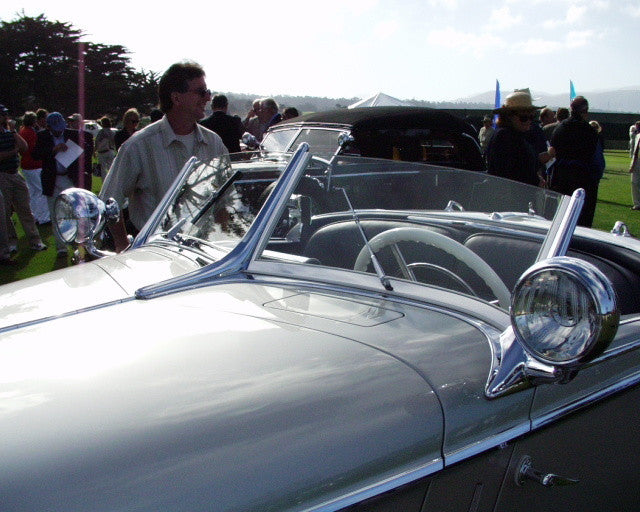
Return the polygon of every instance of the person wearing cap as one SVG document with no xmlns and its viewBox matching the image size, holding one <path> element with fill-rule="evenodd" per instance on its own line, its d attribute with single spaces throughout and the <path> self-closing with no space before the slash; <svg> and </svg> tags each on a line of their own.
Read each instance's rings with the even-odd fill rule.
<svg viewBox="0 0 640 512">
<path fill-rule="evenodd" d="M 0 238 L 6 241 L 3 248 L 0 243 L 0 258 L 7 259 L 7 248 L 9 254 L 17 252 L 18 237 L 11 219 L 11 213 L 15 211 L 29 241 L 31 249 L 38 251 L 48 248 L 43 244 L 30 207 L 30 200 L 28 188 L 24 177 L 18 173 L 19 163 L 19 153 L 28 151 L 28 144 L 21 136 L 9 127 L 8 109 L 4 105 L 0 105 L 0 192 L 3 197 L 4 215 L 4 223 L 0 227 L 4 232 Z"/>
<path fill-rule="evenodd" d="M 494 175 L 537 186 L 545 186 L 544 177 L 539 174 L 540 167 L 540 156 L 527 137 L 539 107 L 533 105 L 531 95 L 525 91 L 517 91 L 507 96 L 503 105 L 495 111 L 499 116 L 497 124 L 498 128 L 490 141 L 487 153 L 488 173 Z"/>
<path fill-rule="evenodd" d="M 116 251 L 120 252 L 128 246 L 127 231 L 135 235 L 141 229 L 172 185 L 185 163 L 193 156 L 204 162 L 227 155 L 228 151 L 218 135 L 197 123 L 204 117 L 205 107 L 211 99 L 211 92 L 207 89 L 204 70 L 196 62 L 181 62 L 171 65 L 159 80 L 158 90 L 160 107 L 164 114 L 162 119 L 134 133 L 120 148 L 100 192 L 100 199 L 114 198 L 121 206 L 128 199 L 129 224 L 122 219 L 108 227 L 113 237 Z"/>
<path fill-rule="evenodd" d="M 585 201 L 577 224 L 591 228 L 596 206 L 600 172 L 596 160 L 596 152 L 598 144 L 598 134 L 588 123 L 589 103 L 583 96 L 577 96 L 571 103 L 570 107 L 571 113 L 569 118 L 561 123 L 554 131 L 550 143 L 556 154 L 556 160 L 550 188 L 565 195 L 571 195 L 576 189 L 581 188 L 585 190 Z"/>
<path fill-rule="evenodd" d="M 483 119 L 483 125 L 480 129 L 478 137 L 481 149 L 483 156 L 487 157 L 486 156 L 487 151 L 489 143 L 495 131 L 493 127 L 493 118 L 489 115 L 485 115 Z"/>
<path fill-rule="evenodd" d="M 64 117 L 58 112 L 53 112 L 47 115 L 47 125 L 48 129 L 37 133 L 37 138 L 33 153 L 33 157 L 42 161 L 41 181 L 43 193 L 47 198 L 50 214 L 52 218 L 55 199 L 60 192 L 71 187 L 80 187 L 91 191 L 93 141 L 91 136 L 67 127 Z M 82 146 L 85 151 L 66 168 L 56 159 L 56 155 L 68 150 L 69 141 Z M 57 235 L 54 230 L 58 256 L 62 257 L 67 255 L 67 246 Z"/>
</svg>

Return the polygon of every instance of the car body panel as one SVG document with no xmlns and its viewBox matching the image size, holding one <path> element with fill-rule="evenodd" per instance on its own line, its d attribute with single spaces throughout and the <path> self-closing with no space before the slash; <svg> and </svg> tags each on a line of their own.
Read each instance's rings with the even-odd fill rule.
<svg viewBox="0 0 640 512">
<path fill-rule="evenodd" d="M 533 394 L 531 390 L 486 404 L 484 397 L 484 388 L 487 378 L 486 369 L 491 363 L 492 354 L 489 336 L 498 336 L 499 332 L 488 325 L 462 318 L 437 307 L 426 308 L 406 303 L 359 298 L 335 296 L 299 289 L 296 293 L 276 301 L 278 308 L 275 312 L 281 320 L 310 326 L 336 334 L 354 338 L 407 362 L 427 380 L 436 391 L 446 413 L 446 430 L 443 451 L 447 464 L 456 462 L 472 453 L 488 449 L 529 430 L 529 411 Z M 365 319 L 352 320 L 352 310 L 358 306 Z M 392 321 L 383 320 L 392 313 L 399 317 Z M 267 302 L 266 306 L 272 310 L 274 302 Z M 362 329 L 370 323 L 376 329 Z M 478 424 L 477 417 L 483 416 L 483 424 Z M 351 304 L 350 308 L 344 306 L 345 299 Z M 443 337 L 451 340 L 448 347 Z M 325 313 L 336 310 L 337 315 Z"/>
<path fill-rule="evenodd" d="M 3 510 L 70 510 L 175 509 L 191 499 L 190 507 L 242 510 L 286 510 L 301 502 L 325 502 L 360 489 L 364 481 L 372 484 L 416 470 L 425 475 L 441 467 L 442 411 L 434 393 L 425 380 L 394 356 L 342 336 L 284 321 L 262 306 L 264 298 L 290 294 L 289 290 L 235 284 L 210 287 L 169 297 L 115 304 L 76 316 L 50 320 L 46 327 L 47 337 L 33 337 L 34 326 L 17 329 L 5 335 L 0 346 L 0 394 L 3 398 L 0 432 L 2 436 L 0 479 Z M 110 329 L 94 329 L 100 325 L 111 325 Z M 56 422 L 46 421 L 55 412 Z M 330 318 L 327 325 L 340 323 Z"/>
<path fill-rule="evenodd" d="M 115 256 L 48 273 L 3 286 L 4 303 L 0 320 L 0 329 L 10 328 L 14 325 L 26 323 L 45 318 L 66 314 L 105 303 L 125 299 L 133 295 L 134 291 L 142 286 L 182 274 L 200 267 L 194 261 L 179 255 L 178 250 L 172 251 L 157 247 L 140 249 Z"/>
</svg>

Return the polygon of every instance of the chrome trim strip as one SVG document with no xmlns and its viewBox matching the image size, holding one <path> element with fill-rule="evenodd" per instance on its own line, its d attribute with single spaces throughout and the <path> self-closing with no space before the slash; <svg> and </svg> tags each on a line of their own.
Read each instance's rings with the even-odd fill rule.
<svg viewBox="0 0 640 512">
<path fill-rule="evenodd" d="M 590 394 L 553 411 L 532 420 L 532 431 L 545 426 L 573 412 L 593 404 L 615 394 L 640 383 L 640 370 L 597 392 Z"/>
<path fill-rule="evenodd" d="M 640 314 L 632 314 L 635 316 L 628 316 L 621 320 L 619 325 L 621 326 L 627 324 L 640 321 Z"/>
<path fill-rule="evenodd" d="M 640 349 L 640 340 L 636 340 L 624 344 L 614 348 L 609 348 L 602 354 L 593 360 L 581 366 L 581 369 L 587 368 L 607 361 L 621 356 L 636 350 Z"/>
<path fill-rule="evenodd" d="M 523 435 L 531 431 L 531 427 L 530 422 L 528 422 L 516 426 L 498 434 L 489 437 L 445 455 L 445 467 L 449 466 L 462 461 L 499 446 Z"/>
<path fill-rule="evenodd" d="M 53 315 L 3 327 L 0 328 L 0 334 L 27 327 L 29 327 L 58 319 L 73 316 L 82 313 L 100 309 L 135 300 L 134 296 L 111 301 L 65 312 L 57 315 Z"/>
<path fill-rule="evenodd" d="M 442 470 L 444 466 L 441 459 L 439 458 L 422 464 L 417 467 L 405 471 L 374 484 L 311 507 L 303 509 L 306 512 L 328 512 L 336 511 L 404 485 L 428 476 Z"/>
</svg>

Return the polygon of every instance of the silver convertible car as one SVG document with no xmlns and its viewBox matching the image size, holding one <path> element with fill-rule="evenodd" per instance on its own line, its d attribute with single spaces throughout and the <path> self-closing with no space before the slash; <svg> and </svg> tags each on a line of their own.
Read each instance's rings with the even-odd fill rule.
<svg viewBox="0 0 640 512">
<path fill-rule="evenodd" d="M 315 158 L 304 143 L 293 154 L 204 162 L 191 159 L 148 223 L 125 252 L 111 256 L 97 246 L 101 231 L 118 210 L 85 191 L 71 188 L 57 199 L 57 228 L 67 241 L 82 244 L 95 260 L 0 288 L 0 509 L 4 511 L 467 511 L 612 511 L 637 509 L 640 499 L 640 244 L 620 224 L 612 234 L 575 227 L 584 196 L 580 189 L 571 197 L 469 171 L 413 163 L 342 156 Z"/>
</svg>

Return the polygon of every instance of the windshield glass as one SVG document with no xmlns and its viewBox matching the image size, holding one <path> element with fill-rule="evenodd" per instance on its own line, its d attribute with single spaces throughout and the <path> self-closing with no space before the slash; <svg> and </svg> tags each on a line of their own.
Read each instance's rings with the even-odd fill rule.
<svg viewBox="0 0 640 512">
<path fill-rule="evenodd" d="M 267 152 L 284 152 L 288 150 L 293 139 L 298 131 L 298 128 L 292 128 L 290 129 L 278 129 L 266 133 L 261 143 L 261 149 Z"/>
<path fill-rule="evenodd" d="M 195 161 L 184 177 L 182 185 L 176 189 L 163 214 L 159 216 L 157 224 L 150 239 L 170 239 L 198 249 L 216 260 L 223 256 L 241 240 L 251 225 L 270 190 L 268 186 L 276 180 L 289 161 L 291 155 L 271 155 L 268 159 L 251 157 L 247 160 L 245 154 L 237 154 L 205 162 Z"/>
</svg>

